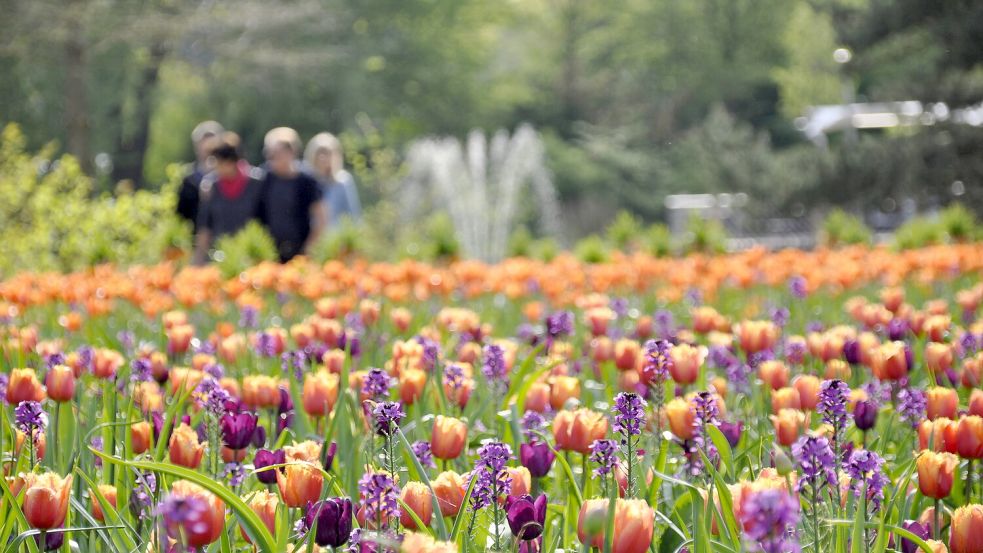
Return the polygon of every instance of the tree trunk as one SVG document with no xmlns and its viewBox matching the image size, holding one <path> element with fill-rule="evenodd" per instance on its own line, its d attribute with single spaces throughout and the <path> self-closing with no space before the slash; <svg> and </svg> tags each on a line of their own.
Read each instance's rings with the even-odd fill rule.
<svg viewBox="0 0 983 553">
<path fill-rule="evenodd" d="M 64 47 L 64 54 L 66 67 L 64 88 L 65 100 L 65 114 L 67 134 L 67 151 L 76 157 L 86 173 L 90 172 L 92 161 L 89 142 L 90 134 L 90 126 L 88 112 L 86 83 L 87 69 L 87 61 L 85 40 L 81 23 L 81 10 L 84 3 L 80 0 L 70 0 L 68 7 L 68 32 Z"/>
<path fill-rule="evenodd" d="M 155 92 L 159 79 L 160 68 L 167 53 L 166 47 L 158 42 L 150 46 L 149 59 L 142 69 L 134 94 L 136 104 L 131 125 L 122 125 L 118 143 L 114 177 L 117 181 L 128 180 L 135 187 L 139 187 L 143 182 L 145 156 L 149 143 L 149 129 L 153 108 Z M 124 131 L 126 127 L 133 130 L 128 133 Z"/>
</svg>

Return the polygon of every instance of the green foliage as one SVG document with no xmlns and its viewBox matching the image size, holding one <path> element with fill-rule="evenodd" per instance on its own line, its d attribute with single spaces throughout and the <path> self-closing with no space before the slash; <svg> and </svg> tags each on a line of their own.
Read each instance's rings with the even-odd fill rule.
<svg viewBox="0 0 983 553">
<path fill-rule="evenodd" d="M 934 216 L 926 216 L 913 218 L 902 225 L 895 233 L 895 246 L 899 249 L 909 249 L 950 242 L 960 242 L 974 239 L 978 231 L 974 215 L 961 204 L 954 203 Z"/>
<path fill-rule="evenodd" d="M 601 263 L 607 260 L 608 254 L 608 250 L 607 245 L 601 237 L 597 235 L 590 235 L 577 242 L 574 249 L 575 255 L 582 261 L 588 263 Z"/>
<path fill-rule="evenodd" d="M 694 214 L 688 220 L 684 246 L 685 251 L 691 253 L 695 252 L 716 254 L 726 251 L 727 232 L 719 220 L 704 218 Z"/>
<path fill-rule="evenodd" d="M 840 209 L 833 209 L 826 217 L 822 226 L 820 242 L 829 247 L 837 247 L 855 244 L 869 244 L 871 240 L 871 233 L 861 219 Z"/>
<path fill-rule="evenodd" d="M 944 239 L 944 231 L 937 219 L 930 217 L 917 217 L 909 220 L 896 230 L 894 239 L 896 247 L 900 249 L 908 249 L 922 247 L 941 243 Z"/>
<path fill-rule="evenodd" d="M 68 155 L 52 160 L 53 148 L 47 147 L 34 154 L 27 152 L 24 137 L 16 125 L 7 125 L 0 137 L 0 275 L 25 270 L 75 270 L 101 263 L 129 264 L 158 262 L 172 247 L 188 248 L 189 233 L 173 213 L 178 178 L 171 178 L 159 194 L 141 190 L 135 192 L 121 191 L 115 195 L 94 193 L 91 179 L 83 174 L 76 160 Z"/>
<path fill-rule="evenodd" d="M 229 278 L 239 274 L 246 269 L 262 261 L 272 261 L 277 259 L 277 252 L 275 244 L 272 238 L 260 223 L 251 220 L 244 228 L 234 235 L 221 237 L 216 242 L 212 256 L 224 277 Z"/>
<path fill-rule="evenodd" d="M 428 242 L 427 248 L 424 252 L 427 259 L 442 260 L 453 260 L 459 256 L 461 249 L 456 237 L 453 224 L 449 216 L 443 212 L 439 212 L 429 217 L 425 225 Z"/>
<path fill-rule="evenodd" d="M 644 232 L 643 236 L 647 252 L 652 255 L 658 257 L 666 257 L 672 255 L 672 235 L 669 229 L 666 225 L 656 223 L 648 227 Z"/>
<path fill-rule="evenodd" d="M 642 223 L 633 215 L 627 211 L 621 211 L 606 229 L 606 237 L 608 242 L 615 248 L 623 251 L 627 251 L 633 249 L 641 237 Z"/>
<path fill-rule="evenodd" d="M 976 217 L 962 203 L 953 203 L 945 209 L 939 214 L 939 219 L 940 225 L 949 239 L 959 242 L 974 239 L 979 233 Z"/>
<path fill-rule="evenodd" d="M 511 257 L 530 257 L 532 253 L 532 249 L 534 244 L 534 239 L 528 228 L 521 224 L 514 230 L 509 239 L 507 253 Z"/>
</svg>

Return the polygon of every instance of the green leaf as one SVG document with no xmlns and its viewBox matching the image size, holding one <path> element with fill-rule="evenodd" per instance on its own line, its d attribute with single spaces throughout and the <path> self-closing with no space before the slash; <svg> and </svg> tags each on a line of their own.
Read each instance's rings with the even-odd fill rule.
<svg viewBox="0 0 983 553">
<path fill-rule="evenodd" d="M 716 426 L 706 424 L 705 429 L 719 454 L 723 471 L 725 475 L 736 475 L 733 465 L 733 457 L 730 445 L 726 438 Z"/>
</svg>

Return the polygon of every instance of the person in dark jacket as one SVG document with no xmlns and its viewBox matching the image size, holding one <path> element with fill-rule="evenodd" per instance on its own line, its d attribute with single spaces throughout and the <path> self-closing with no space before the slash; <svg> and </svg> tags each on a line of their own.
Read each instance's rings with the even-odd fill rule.
<svg viewBox="0 0 983 553">
<path fill-rule="evenodd" d="M 201 188 L 203 195 L 199 210 L 198 229 L 194 262 L 202 265 L 207 259 L 207 254 L 216 239 L 222 236 L 235 234 L 247 225 L 249 221 L 257 218 L 260 198 L 263 186 L 261 172 L 251 167 L 240 155 L 238 137 L 232 133 L 227 133 L 211 154 L 215 161 L 215 170 L 202 178 Z"/>
<path fill-rule="evenodd" d="M 196 160 L 183 180 L 179 192 L 176 211 L 180 217 L 191 222 L 194 236 L 197 232 L 198 214 L 200 202 L 200 190 L 202 179 L 213 169 L 210 165 L 210 152 L 224 132 L 223 126 L 214 121 L 206 121 L 196 125 L 191 134 L 191 139 L 195 152 Z"/>
<path fill-rule="evenodd" d="M 260 218 L 275 242 L 280 260 L 283 264 L 298 255 L 306 254 L 319 236 L 326 223 L 326 210 L 321 198 L 321 191 L 316 179 L 303 170 L 298 158 L 301 147 L 299 136 L 292 128 L 280 127 L 268 132 L 264 141 L 264 151 L 267 161 L 259 212 Z"/>
</svg>

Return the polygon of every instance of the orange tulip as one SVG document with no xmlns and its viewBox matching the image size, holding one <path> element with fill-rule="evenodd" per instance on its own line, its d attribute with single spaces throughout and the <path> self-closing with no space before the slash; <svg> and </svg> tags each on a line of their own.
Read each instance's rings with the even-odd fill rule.
<svg viewBox="0 0 983 553">
<path fill-rule="evenodd" d="M 306 462 L 312 464 L 319 464 L 322 450 L 322 445 L 312 440 L 306 440 L 301 442 L 297 442 L 283 447 L 285 457 L 288 462 Z"/>
<path fill-rule="evenodd" d="M 850 365 L 845 360 L 839 359 L 831 359 L 825 364 L 824 378 L 829 380 L 838 379 L 846 381 L 850 379 L 852 372 Z"/>
<path fill-rule="evenodd" d="M 978 353 L 976 356 L 964 359 L 961 374 L 961 382 L 964 387 L 977 389 L 983 381 L 983 353 Z"/>
<path fill-rule="evenodd" d="M 673 346 L 670 350 L 670 355 L 672 362 L 669 366 L 670 375 L 676 383 L 684 385 L 692 384 L 696 380 L 707 353 L 706 348 L 696 347 L 687 344 L 680 344 Z"/>
<path fill-rule="evenodd" d="M 538 381 L 531 384 L 525 396 L 523 404 L 524 409 L 528 411 L 533 411 L 541 413 L 545 412 L 550 405 L 550 399 L 551 389 L 548 383 Z"/>
<path fill-rule="evenodd" d="M 758 367 L 758 377 L 773 390 L 787 386 L 789 379 L 789 369 L 782 361 L 776 360 L 768 360 L 760 363 Z"/>
<path fill-rule="evenodd" d="M 457 515 L 462 505 L 466 488 L 463 478 L 457 473 L 453 471 L 446 471 L 439 474 L 431 483 L 442 515 L 446 517 L 453 517 Z"/>
<path fill-rule="evenodd" d="M 783 409 L 794 409 L 798 410 L 802 408 L 799 391 L 793 387 L 783 387 L 773 392 L 771 398 L 772 407 L 773 413 L 777 414 Z"/>
<path fill-rule="evenodd" d="M 612 542 L 612 552 L 617 553 L 643 553 L 648 550 L 652 542 L 654 527 L 654 511 L 644 500 L 632 499 L 618 499 L 615 505 L 614 536 Z M 605 531 L 607 524 L 608 499 L 590 499 L 582 504 L 578 520 L 578 537 L 582 544 L 598 548 L 604 548 Z"/>
<path fill-rule="evenodd" d="M 145 452 L 150 448 L 152 436 L 152 430 L 148 421 L 141 421 L 131 425 L 130 429 L 131 433 L 131 446 L 135 455 L 139 455 Z"/>
<path fill-rule="evenodd" d="M 429 526 L 431 522 L 433 511 L 432 495 L 430 489 L 425 485 L 419 482 L 408 482 L 402 489 L 400 495 L 403 502 L 406 506 L 416 514 L 424 526 Z M 420 530 L 410 514 L 404 508 L 400 515 L 400 523 L 405 527 L 411 530 Z"/>
<path fill-rule="evenodd" d="M 925 542 L 928 547 L 932 553 L 949 553 L 949 551 L 945 544 L 938 540 L 930 539 Z"/>
<path fill-rule="evenodd" d="M 737 325 L 736 332 L 741 349 L 745 352 L 750 354 L 773 348 L 780 334 L 780 329 L 774 322 L 766 320 L 760 320 L 756 321 L 746 320 Z"/>
<path fill-rule="evenodd" d="M 952 367 L 954 356 L 952 346 L 948 344 L 936 342 L 930 342 L 926 345 L 924 357 L 925 363 L 931 375 L 936 379 L 942 374 Z"/>
<path fill-rule="evenodd" d="M 412 312 L 405 308 L 401 307 L 397 307 L 390 312 L 390 319 L 396 329 L 401 333 L 405 333 L 408 329 L 412 320 Z"/>
<path fill-rule="evenodd" d="M 671 432 L 677 437 L 682 440 L 687 440 L 693 437 L 694 431 L 695 414 L 691 402 L 683 398 L 676 397 L 669 401 L 665 407 L 665 413 Z"/>
<path fill-rule="evenodd" d="M 71 368 L 65 365 L 54 365 L 48 372 L 45 378 L 48 396 L 53 400 L 57 402 L 64 402 L 71 401 L 74 396 L 76 384 L 74 372 Z"/>
<path fill-rule="evenodd" d="M 280 402 L 279 382 L 274 378 L 270 376 L 260 375 L 250 375 L 243 378 L 242 395 L 242 400 L 245 406 L 251 409 L 272 408 L 277 407 Z"/>
<path fill-rule="evenodd" d="M 459 458 L 467 440 L 467 425 L 459 419 L 437 415 L 434 420 L 431 439 L 431 450 L 434 457 L 447 460 Z"/>
<path fill-rule="evenodd" d="M 969 415 L 959 419 L 957 426 L 955 435 L 956 445 L 956 451 L 960 457 L 967 459 L 979 459 L 983 458 L 983 417 L 975 415 Z"/>
<path fill-rule="evenodd" d="M 958 464 L 958 458 L 950 453 L 939 453 L 924 449 L 919 455 L 916 461 L 919 489 L 924 496 L 936 499 L 943 499 L 949 496 L 953 484 L 954 472 Z"/>
<path fill-rule="evenodd" d="M 585 316 L 592 336 L 596 337 L 606 335 L 608 330 L 609 323 L 614 320 L 616 316 L 615 312 L 608 307 L 595 307 L 585 311 Z"/>
<path fill-rule="evenodd" d="M 187 324 L 174 326 L 167 330 L 168 346 L 168 351 L 177 354 L 182 354 L 188 351 L 191 341 L 194 336 L 194 327 Z"/>
<path fill-rule="evenodd" d="M 297 508 L 302 508 L 309 504 L 319 500 L 323 482 L 323 475 L 313 464 L 306 462 L 294 462 L 286 465 L 280 470 L 275 471 L 279 490 L 284 502 L 288 507 Z"/>
<path fill-rule="evenodd" d="M 69 475 L 64 478 L 53 472 L 47 472 L 40 474 L 32 473 L 24 476 L 22 510 L 29 524 L 34 528 L 41 530 L 48 530 L 61 527 L 65 520 L 67 513 L 72 481 L 73 477 Z"/>
<path fill-rule="evenodd" d="M 904 343 L 899 341 L 885 343 L 872 350 L 870 362 L 872 371 L 875 377 L 881 380 L 887 380 L 892 381 L 900 379 L 907 376 L 909 368 L 906 357 Z"/>
<path fill-rule="evenodd" d="M 802 429 L 806 424 L 806 416 L 800 411 L 792 409 L 783 409 L 776 415 L 771 416 L 775 430 L 778 443 L 783 446 L 791 446 L 798 438 Z"/>
<path fill-rule="evenodd" d="M 570 398 L 579 399 L 581 392 L 580 382 L 578 378 L 569 376 L 554 376 L 550 378 L 550 403 L 553 409 L 562 409 Z"/>
<path fill-rule="evenodd" d="M 272 535 L 276 535 L 275 529 L 277 509 L 280 502 L 276 494 L 266 490 L 262 490 L 253 493 L 247 503 L 250 508 L 260 519 Z M 240 527 L 242 536 L 249 542 L 251 541 L 244 528 Z"/>
<path fill-rule="evenodd" d="M 303 410 L 311 417 L 323 417 L 328 415 L 332 410 L 338 398 L 339 386 L 339 376 L 323 369 L 311 374 L 306 374 L 304 381 L 302 395 Z"/>
<path fill-rule="evenodd" d="M 10 372 L 6 393 L 7 402 L 12 405 L 16 405 L 24 401 L 42 401 L 45 397 L 45 392 L 34 370 L 30 368 L 15 368 Z"/>
<path fill-rule="evenodd" d="M 590 444 L 597 439 L 603 439 L 606 433 L 608 423 L 606 418 L 601 414 L 582 407 L 575 411 L 561 410 L 555 417 L 553 423 L 553 432 L 557 448 L 562 450 L 578 452 L 587 455 L 590 451 Z"/>
<path fill-rule="evenodd" d="M 207 442 L 199 443 L 198 436 L 196 432 L 186 423 L 181 423 L 178 427 L 174 429 L 169 442 L 169 458 L 172 463 L 189 468 L 195 469 L 200 465 Z"/>
<path fill-rule="evenodd" d="M 117 508 L 117 491 L 116 486 L 104 484 L 98 485 L 98 490 L 106 500 L 114 509 Z M 91 511 L 94 519 L 100 522 L 104 522 L 104 514 L 101 502 L 99 502 L 95 494 L 90 494 L 91 504 Z"/>
<path fill-rule="evenodd" d="M 968 407 L 968 412 L 974 415 L 983 416 L 983 390 L 975 389 L 971 392 Z"/>
<path fill-rule="evenodd" d="M 623 371 L 629 370 L 635 368 L 640 351 L 640 346 L 637 341 L 623 338 L 617 341 L 615 345 L 614 359 L 616 368 Z"/>
<path fill-rule="evenodd" d="M 949 418 L 955 418 L 958 407 L 958 393 L 953 389 L 936 386 L 927 390 L 926 395 L 926 415 L 929 420 L 933 420 L 940 417 Z"/>
<path fill-rule="evenodd" d="M 183 536 L 189 546 L 200 548 L 216 541 L 221 535 L 224 528 L 225 518 L 225 504 L 219 497 L 197 484 L 184 480 L 176 480 L 171 486 L 171 492 L 174 496 L 187 498 L 195 497 L 207 506 L 207 513 L 200 523 L 185 529 L 187 534 Z M 170 536 L 175 539 L 179 536 Z"/>
<path fill-rule="evenodd" d="M 402 402 L 408 405 L 415 403 L 422 395 L 427 376 L 423 370 L 411 368 L 402 371 L 399 378 L 399 392 Z"/>
<path fill-rule="evenodd" d="M 930 421 L 926 420 L 921 422 L 918 428 L 919 448 L 923 450 L 928 449 L 938 452 L 946 451 L 952 453 L 956 453 L 956 434 L 957 424 L 953 420 L 941 417 Z"/>
<path fill-rule="evenodd" d="M 518 496 L 530 494 L 531 486 L 531 473 L 525 466 L 518 467 L 507 467 L 506 470 L 509 474 L 511 480 L 509 495 Z"/>
<path fill-rule="evenodd" d="M 452 387 L 449 383 L 445 382 L 443 384 L 445 395 L 450 402 L 462 409 L 466 407 L 474 389 L 475 383 L 474 378 L 466 377 L 462 381 L 458 387 Z"/>
<path fill-rule="evenodd" d="M 799 393 L 801 408 L 804 410 L 814 410 L 818 403 L 821 381 L 817 377 L 810 375 L 800 375 L 793 379 L 792 385 Z"/>
<path fill-rule="evenodd" d="M 953 512 L 950 529 L 949 549 L 951 553 L 980 553 L 983 549 L 983 505 L 977 504 L 970 504 L 958 508 Z"/>
</svg>

